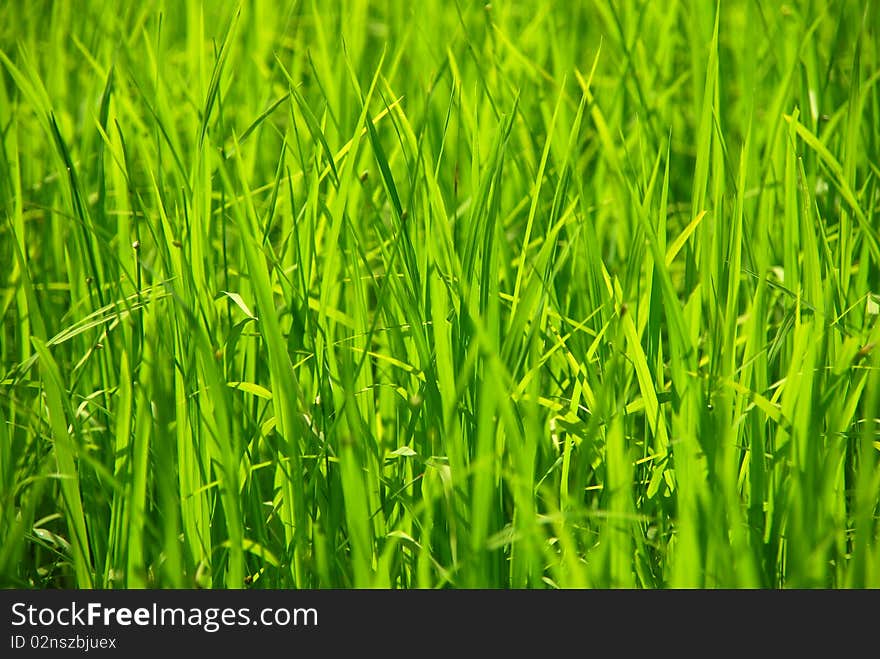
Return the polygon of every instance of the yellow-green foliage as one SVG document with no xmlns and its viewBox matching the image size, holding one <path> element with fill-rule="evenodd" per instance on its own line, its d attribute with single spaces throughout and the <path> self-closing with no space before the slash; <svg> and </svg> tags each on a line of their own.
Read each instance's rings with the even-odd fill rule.
<svg viewBox="0 0 880 659">
<path fill-rule="evenodd" d="M 880 233 L 880 9 L 876 2 L 536 1 L 267 1 L 34 2 L 0 2 L 0 586 L 35 587 L 879 587 Z"/>
</svg>

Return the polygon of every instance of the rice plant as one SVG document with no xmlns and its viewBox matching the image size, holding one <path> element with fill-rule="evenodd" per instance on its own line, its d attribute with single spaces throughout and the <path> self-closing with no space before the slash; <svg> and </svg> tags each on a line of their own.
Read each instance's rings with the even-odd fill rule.
<svg viewBox="0 0 880 659">
<path fill-rule="evenodd" d="M 807 0 L 785 3 L 738 0 L 440 1 L 366 0 L 63 2 L 12 0 L 0 11 L 0 586 L 26 588 L 696 588 L 879 587 L 880 562 L 880 7 L 875 1 Z"/>
</svg>

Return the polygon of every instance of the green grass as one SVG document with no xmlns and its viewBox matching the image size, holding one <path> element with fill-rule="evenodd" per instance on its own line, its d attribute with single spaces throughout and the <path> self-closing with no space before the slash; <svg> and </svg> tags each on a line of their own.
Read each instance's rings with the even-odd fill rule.
<svg viewBox="0 0 880 659">
<path fill-rule="evenodd" d="M 535 2 L 269 2 L 35 2 L 0 6 L 0 586 L 29 588 L 244 587 L 540 588 L 553 587 L 880 587 L 880 262 L 880 7 L 876 2 L 634 1 Z"/>
</svg>

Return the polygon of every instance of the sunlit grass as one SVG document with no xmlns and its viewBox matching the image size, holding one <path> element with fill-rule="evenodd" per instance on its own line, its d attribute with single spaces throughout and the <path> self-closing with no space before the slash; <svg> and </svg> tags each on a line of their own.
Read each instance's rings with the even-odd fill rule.
<svg viewBox="0 0 880 659">
<path fill-rule="evenodd" d="M 0 585 L 8 587 L 646 587 L 880 587 L 880 347 L 880 57 L 876 3 L 641 2 L 289 2 L 148 2 L 2 3 L 0 22 Z"/>
</svg>

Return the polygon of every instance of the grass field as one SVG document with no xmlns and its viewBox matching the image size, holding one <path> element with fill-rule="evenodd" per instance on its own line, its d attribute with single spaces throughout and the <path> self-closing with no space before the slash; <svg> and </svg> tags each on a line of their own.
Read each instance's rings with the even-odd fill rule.
<svg viewBox="0 0 880 659">
<path fill-rule="evenodd" d="M 880 587 L 880 315 L 880 5 L 876 2 L 637 1 L 277 2 L 28 2 L 13 0 L 0 11 L 0 586 L 34 588 L 231 588 Z"/>
</svg>

